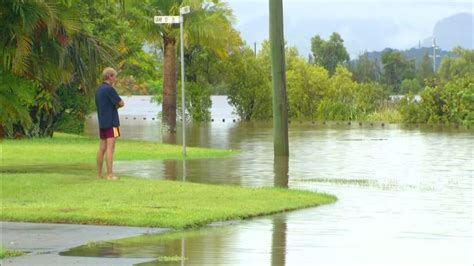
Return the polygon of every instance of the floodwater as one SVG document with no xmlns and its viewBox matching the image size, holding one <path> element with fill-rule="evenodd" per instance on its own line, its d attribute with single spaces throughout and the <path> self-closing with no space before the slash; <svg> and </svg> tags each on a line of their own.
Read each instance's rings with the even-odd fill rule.
<svg viewBox="0 0 474 266">
<path fill-rule="evenodd" d="M 108 243 L 79 247 L 62 255 L 151 258 L 147 265 L 352 265 L 473 265 L 473 241 L 473 132 L 468 130 L 439 128 L 406 128 L 396 125 L 360 123 L 291 123 L 289 129 L 290 157 L 274 159 L 271 123 L 256 123 L 232 122 L 236 118 L 222 96 L 212 100 L 219 103 L 220 109 L 212 113 L 214 122 L 189 124 L 186 129 L 188 145 L 241 150 L 241 154 L 232 158 L 203 160 L 119 162 L 115 164 L 117 175 L 130 175 L 153 179 L 168 179 L 191 182 L 238 185 L 249 187 L 274 186 L 294 188 L 330 193 L 338 196 L 338 201 L 334 204 L 237 222 L 211 225 L 201 229 L 170 234 L 145 236 Z M 160 125 L 153 104 L 146 108 L 147 99 L 134 97 L 121 115 L 121 130 L 123 138 L 181 143 L 180 132 L 171 138 L 160 132 Z M 97 121 L 93 116 L 87 123 L 87 134 L 96 135 Z M 151 113 L 137 112 L 133 107 L 135 102 Z"/>
</svg>

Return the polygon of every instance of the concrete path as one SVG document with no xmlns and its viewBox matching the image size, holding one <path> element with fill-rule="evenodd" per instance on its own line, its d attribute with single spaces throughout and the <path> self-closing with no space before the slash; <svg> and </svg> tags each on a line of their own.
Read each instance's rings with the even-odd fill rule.
<svg viewBox="0 0 474 266">
<path fill-rule="evenodd" d="M 171 231 L 171 229 L 159 228 L 147 228 L 115 226 L 78 225 L 64 224 L 50 224 L 28 223 L 0 222 L 0 238 L 3 248 L 11 250 L 19 250 L 27 253 L 27 255 L 11 258 L 7 258 L 0 261 L 0 266 L 7 265 L 130 265 L 150 261 L 150 259 L 120 259 L 58 256 L 59 252 L 94 241 L 105 241 L 135 236 L 145 234 L 153 234 Z"/>
</svg>

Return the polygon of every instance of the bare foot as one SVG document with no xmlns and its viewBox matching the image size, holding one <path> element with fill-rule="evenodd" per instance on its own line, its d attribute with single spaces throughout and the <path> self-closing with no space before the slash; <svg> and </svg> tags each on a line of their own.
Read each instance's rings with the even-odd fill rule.
<svg viewBox="0 0 474 266">
<path fill-rule="evenodd" d="M 97 179 L 103 179 L 103 176 L 101 175 L 97 175 Z"/>
<path fill-rule="evenodd" d="M 107 176 L 107 180 L 118 180 L 118 177 L 114 176 Z"/>
</svg>

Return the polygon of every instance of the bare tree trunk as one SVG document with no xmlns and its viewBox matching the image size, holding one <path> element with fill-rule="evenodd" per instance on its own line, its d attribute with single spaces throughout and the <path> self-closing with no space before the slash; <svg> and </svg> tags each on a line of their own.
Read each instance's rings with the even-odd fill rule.
<svg viewBox="0 0 474 266">
<path fill-rule="evenodd" d="M 174 38 L 164 37 L 164 81 L 163 93 L 162 116 L 162 123 L 165 129 L 170 132 L 176 132 L 176 108 L 177 104 L 176 89 L 176 77 L 177 73 L 176 68 L 176 41 Z"/>
</svg>

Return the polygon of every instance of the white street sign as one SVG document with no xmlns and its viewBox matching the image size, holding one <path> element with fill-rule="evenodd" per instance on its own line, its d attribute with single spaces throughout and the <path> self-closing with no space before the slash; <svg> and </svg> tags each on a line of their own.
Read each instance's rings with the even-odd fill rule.
<svg viewBox="0 0 474 266">
<path fill-rule="evenodd" d="M 154 16 L 154 23 L 157 24 L 176 24 L 180 23 L 180 16 Z"/>
<path fill-rule="evenodd" d="M 182 15 L 190 13 L 190 6 L 184 6 L 186 7 L 181 7 L 180 10 L 180 14 Z"/>
</svg>

